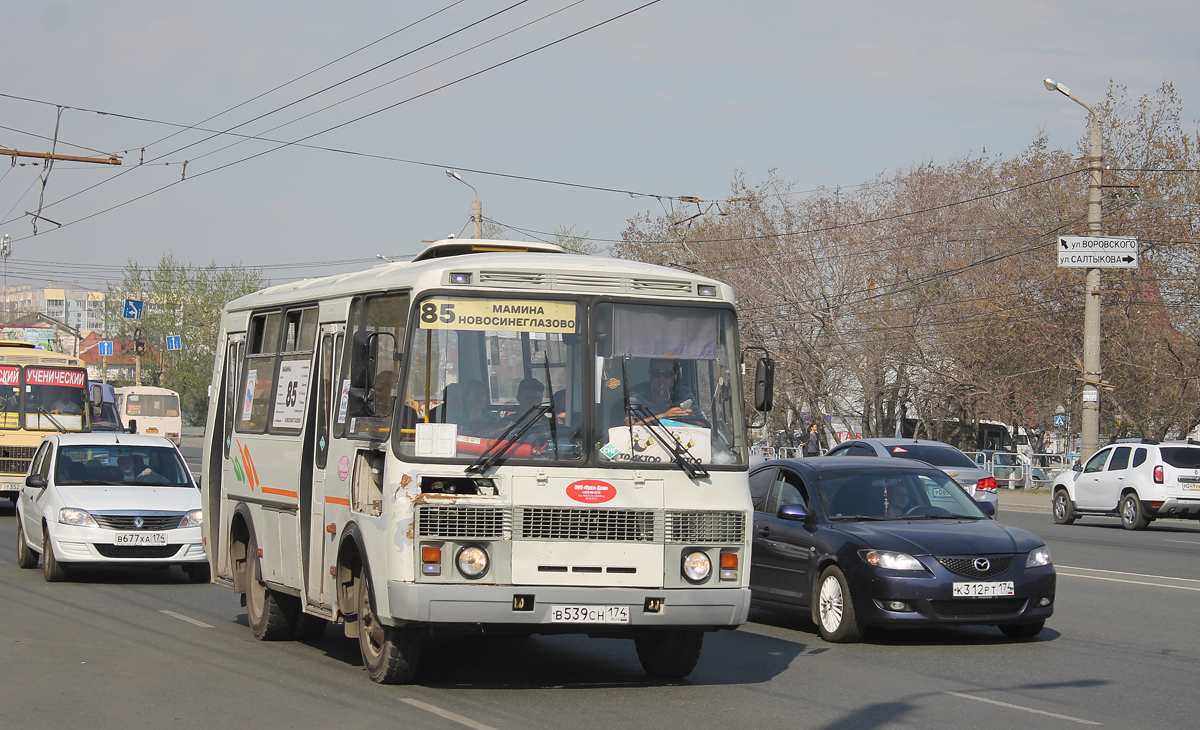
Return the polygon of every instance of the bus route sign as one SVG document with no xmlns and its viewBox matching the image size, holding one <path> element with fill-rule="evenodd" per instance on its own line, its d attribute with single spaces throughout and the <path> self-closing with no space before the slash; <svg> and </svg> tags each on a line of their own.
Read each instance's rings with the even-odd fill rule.
<svg viewBox="0 0 1200 730">
<path fill-rule="evenodd" d="M 1063 236 L 1058 238 L 1057 251 L 1059 268 L 1138 268 L 1138 241 L 1137 237 L 1121 236 L 1116 237 L 1090 236 Z"/>
</svg>

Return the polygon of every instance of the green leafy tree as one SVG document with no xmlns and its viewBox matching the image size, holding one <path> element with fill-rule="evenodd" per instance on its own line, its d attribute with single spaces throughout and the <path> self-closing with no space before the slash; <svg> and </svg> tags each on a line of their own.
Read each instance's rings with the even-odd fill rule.
<svg viewBox="0 0 1200 730">
<path fill-rule="evenodd" d="M 220 266 L 213 262 L 205 266 L 184 263 L 167 254 L 152 268 L 144 268 L 132 259 L 124 266 L 122 283 L 109 288 L 105 303 L 108 321 L 117 324 L 113 335 L 132 342 L 137 322 L 121 318 L 124 299 L 139 299 L 143 301 L 142 338 L 147 344 L 142 358 L 142 383 L 170 388 L 180 393 L 183 415 L 186 422 L 197 425 L 203 422 L 208 404 L 207 388 L 211 380 L 215 347 L 222 308 L 227 302 L 270 285 L 261 270 L 240 265 Z M 182 350 L 167 352 L 166 336 L 181 336 Z"/>
</svg>

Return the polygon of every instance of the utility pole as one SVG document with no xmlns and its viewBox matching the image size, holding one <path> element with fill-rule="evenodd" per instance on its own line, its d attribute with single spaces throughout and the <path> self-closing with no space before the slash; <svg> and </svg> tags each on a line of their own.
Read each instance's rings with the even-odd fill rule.
<svg viewBox="0 0 1200 730">
<path fill-rule="evenodd" d="M 473 239 L 482 239 L 482 206 L 477 191 L 471 184 L 466 182 L 459 174 L 450 170 L 446 170 L 447 176 L 451 177 L 465 184 L 475 192 L 475 198 L 472 204 Z"/>
<path fill-rule="evenodd" d="M 1080 461 L 1084 462 L 1099 449 L 1100 388 L 1098 384 L 1103 383 L 1100 356 L 1101 326 L 1100 318 L 1101 268 L 1088 268 L 1085 284 L 1084 343 L 1083 372 L 1080 379 L 1083 383 L 1082 397 Z M 1058 91 L 1087 109 L 1091 116 L 1088 162 L 1089 170 L 1089 189 L 1087 215 L 1089 237 L 1100 236 L 1102 219 L 1101 204 L 1103 150 L 1098 117 L 1094 109 L 1071 95 L 1069 88 L 1053 79 L 1045 79 L 1044 84 L 1048 91 Z"/>
<path fill-rule="evenodd" d="M 4 234 L 0 241 L 0 256 L 2 256 L 4 261 L 4 279 L 3 283 L 4 289 L 4 302 L 3 313 L 4 325 L 9 325 L 9 308 L 7 282 L 7 264 L 12 250 L 10 234 Z"/>
</svg>

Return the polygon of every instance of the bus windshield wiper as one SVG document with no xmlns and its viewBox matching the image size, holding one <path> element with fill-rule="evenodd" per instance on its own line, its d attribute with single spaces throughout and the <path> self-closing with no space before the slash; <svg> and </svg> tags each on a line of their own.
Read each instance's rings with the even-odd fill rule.
<svg viewBox="0 0 1200 730">
<path fill-rule="evenodd" d="M 626 422 L 629 429 L 630 449 L 632 453 L 634 441 L 633 427 L 635 419 L 639 421 L 660 443 L 670 455 L 675 463 L 692 479 L 709 477 L 709 472 L 699 467 L 700 461 L 668 432 L 656 414 L 643 404 L 631 404 L 628 387 L 628 379 L 624 356 L 621 361 L 623 394 Z"/>
<path fill-rule="evenodd" d="M 504 457 L 537 422 L 538 418 L 553 410 L 552 404 L 534 404 L 523 413 L 474 461 L 466 467 L 465 473 L 484 473 L 493 466 L 499 464 Z M 513 434 L 510 439 L 509 433 Z"/>
<path fill-rule="evenodd" d="M 688 448 L 672 435 L 658 417 L 646 406 L 642 404 L 627 405 L 626 415 L 631 424 L 635 419 L 654 436 L 665 450 L 671 455 L 673 461 L 692 479 L 709 477 L 709 473 L 700 467 L 701 461 L 692 454 Z"/>
<path fill-rule="evenodd" d="M 69 431 L 40 404 L 38 404 L 37 409 L 39 413 L 46 416 L 61 433 L 69 433 Z"/>
</svg>

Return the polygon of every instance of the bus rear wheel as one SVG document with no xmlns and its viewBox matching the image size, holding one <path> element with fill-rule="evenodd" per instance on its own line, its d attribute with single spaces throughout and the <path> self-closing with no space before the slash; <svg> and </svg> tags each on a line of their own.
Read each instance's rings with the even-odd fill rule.
<svg viewBox="0 0 1200 730">
<path fill-rule="evenodd" d="M 422 646 L 422 638 L 416 630 L 405 627 L 388 626 L 380 623 L 369 579 L 363 571 L 359 578 L 357 608 L 359 627 L 358 637 L 363 661 L 370 677 L 375 683 L 386 684 L 407 683 L 413 679 L 420 657 Z"/>
<path fill-rule="evenodd" d="M 703 632 L 677 629 L 646 629 L 636 634 L 634 640 L 638 658 L 645 672 L 653 677 L 663 679 L 680 679 L 689 675 L 696 668 L 702 648 L 704 637 Z"/>
<path fill-rule="evenodd" d="M 247 550 L 246 605 L 248 622 L 255 638 L 264 641 L 282 640 L 291 638 L 294 609 L 291 596 L 282 595 L 268 588 L 261 578 L 261 569 L 257 549 L 256 540 L 252 538 Z"/>
</svg>

